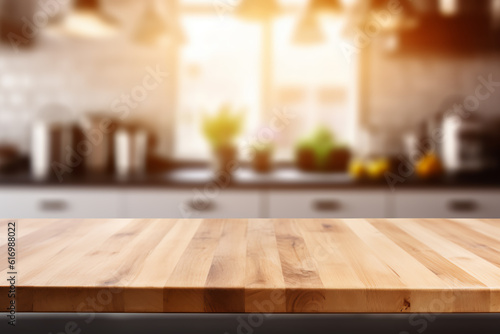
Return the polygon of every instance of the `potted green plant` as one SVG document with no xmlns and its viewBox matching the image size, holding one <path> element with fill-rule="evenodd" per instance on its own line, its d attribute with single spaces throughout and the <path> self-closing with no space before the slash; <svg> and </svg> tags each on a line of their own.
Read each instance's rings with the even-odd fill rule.
<svg viewBox="0 0 500 334">
<path fill-rule="evenodd" d="M 215 166 L 218 171 L 224 171 L 229 173 L 233 171 L 235 167 L 237 159 L 237 151 L 236 140 L 243 130 L 244 118 L 244 113 L 241 111 L 235 112 L 229 105 L 223 105 L 214 115 L 204 114 L 203 116 L 202 125 L 203 133 L 209 142 L 213 152 L 215 160 Z"/>
<path fill-rule="evenodd" d="M 296 161 L 298 168 L 304 171 L 346 171 L 350 157 L 350 153 L 347 147 L 338 144 L 332 132 L 325 127 L 321 126 L 312 133 L 312 134 L 298 142 L 295 149 Z"/>
<path fill-rule="evenodd" d="M 296 144 L 295 151 L 295 158 L 297 166 L 300 170 L 305 171 L 315 171 L 317 168 L 317 164 L 316 157 L 315 148 L 312 142 L 306 139 L 303 139 Z"/>
<path fill-rule="evenodd" d="M 296 146 L 296 161 L 299 168 L 304 171 L 314 171 L 322 169 L 329 153 L 334 144 L 333 134 L 325 127 L 320 127 L 310 135 L 300 140 Z"/>
</svg>

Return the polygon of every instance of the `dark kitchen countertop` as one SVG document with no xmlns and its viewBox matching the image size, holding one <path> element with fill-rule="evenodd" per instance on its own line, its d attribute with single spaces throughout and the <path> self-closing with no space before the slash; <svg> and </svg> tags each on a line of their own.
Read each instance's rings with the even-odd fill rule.
<svg viewBox="0 0 500 334">
<path fill-rule="evenodd" d="M 255 173 L 250 168 L 239 168 L 230 179 L 215 175 L 209 168 L 180 168 L 167 172 L 151 174 L 123 179 L 110 175 L 66 175 L 62 182 L 56 178 L 40 181 L 34 180 L 28 171 L 11 174 L 0 174 L 0 187 L 12 186 L 17 187 L 131 187 L 158 188 L 184 188 L 203 187 L 214 182 L 221 188 L 241 189 L 365 189 L 391 190 L 390 185 L 385 180 L 377 181 L 355 181 L 347 173 L 306 173 L 293 168 L 280 168 L 266 174 Z M 479 188 L 500 189 L 500 176 L 477 175 L 472 177 L 445 177 L 432 181 L 422 181 L 414 178 L 410 178 L 395 185 L 395 189 L 416 189 Z"/>
</svg>

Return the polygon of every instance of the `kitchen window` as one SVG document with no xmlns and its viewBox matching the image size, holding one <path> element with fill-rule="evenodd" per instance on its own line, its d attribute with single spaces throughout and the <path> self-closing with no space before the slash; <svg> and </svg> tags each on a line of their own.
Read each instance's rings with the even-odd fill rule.
<svg viewBox="0 0 500 334">
<path fill-rule="evenodd" d="M 260 74 L 257 70 L 260 66 L 260 46 L 261 32 L 258 26 L 246 23 L 231 17 L 221 18 L 215 13 L 211 15 L 186 15 L 181 19 L 188 41 L 181 50 L 179 77 L 179 90 L 176 132 L 176 154 L 178 158 L 209 157 L 209 149 L 201 132 L 201 126 L 202 114 L 214 112 L 224 104 L 230 105 L 234 108 L 245 110 L 245 133 L 257 126 L 260 96 L 259 87 Z"/>
<path fill-rule="evenodd" d="M 263 127 L 267 127 L 274 110 L 285 108 L 297 115 L 283 131 L 275 135 L 276 156 L 280 160 L 291 160 L 293 156 L 293 146 L 299 138 L 321 125 L 329 127 L 341 142 L 352 144 L 356 119 L 356 72 L 355 62 L 347 62 L 341 49 L 343 23 L 339 18 L 320 19 L 320 24 L 324 40 L 319 44 L 301 45 L 294 42 L 294 34 L 304 11 L 297 1 L 281 1 L 287 10 L 272 21 L 272 31 L 270 59 L 266 59 L 263 43 L 266 38 L 266 31 L 262 23 L 245 21 L 232 14 L 230 7 L 221 12 L 213 1 L 184 0 L 181 9 L 181 22 L 187 39 L 180 51 L 175 134 L 175 158 L 183 160 L 210 159 L 210 148 L 201 131 L 202 113 L 212 113 L 225 104 L 245 112 L 244 133 L 241 140 L 243 146 Z M 269 86 L 265 92 L 265 61 L 270 61 Z M 261 103 L 266 93 L 269 99 L 267 108 Z"/>
</svg>

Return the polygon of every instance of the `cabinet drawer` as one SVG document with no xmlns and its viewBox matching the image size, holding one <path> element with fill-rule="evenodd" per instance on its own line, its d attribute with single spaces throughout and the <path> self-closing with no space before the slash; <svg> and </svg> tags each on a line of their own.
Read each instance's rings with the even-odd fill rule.
<svg viewBox="0 0 500 334">
<path fill-rule="evenodd" d="M 500 218 L 500 191 L 482 190 L 480 191 L 423 191 L 399 192 L 394 195 L 394 202 L 395 216 L 398 218 Z"/>
<path fill-rule="evenodd" d="M 387 197 L 386 193 L 382 191 L 331 191 L 324 190 L 320 191 L 297 191 L 293 193 L 282 191 L 272 191 L 269 195 L 269 214 L 271 218 L 381 218 L 386 217 Z"/>
<path fill-rule="evenodd" d="M 4 188 L 0 190 L 0 213 L 3 218 L 115 218 L 119 216 L 120 210 L 120 204 L 119 193 L 114 190 L 61 189 L 49 188 Z"/>
<path fill-rule="evenodd" d="M 189 190 L 144 190 L 127 191 L 125 203 L 126 216 L 130 218 L 259 218 L 261 197 L 257 191 L 223 191 L 213 196 L 199 193 Z"/>
</svg>

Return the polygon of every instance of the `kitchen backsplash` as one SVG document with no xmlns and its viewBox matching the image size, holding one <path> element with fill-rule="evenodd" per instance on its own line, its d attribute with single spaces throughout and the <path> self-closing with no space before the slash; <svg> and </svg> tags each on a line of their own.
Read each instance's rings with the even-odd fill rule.
<svg viewBox="0 0 500 334">
<path fill-rule="evenodd" d="M 170 113 L 169 97 L 167 93 L 170 89 L 171 77 L 169 71 L 168 49 L 164 47 L 139 47 L 127 41 L 116 40 L 112 41 L 62 41 L 40 38 L 33 48 L 16 52 L 6 45 L 0 47 L 0 142 L 14 144 L 27 154 L 29 147 L 30 127 L 38 112 L 45 106 L 52 104 L 61 104 L 69 108 L 76 118 L 87 112 L 109 112 L 112 116 L 113 110 L 125 104 L 116 102 L 125 94 L 131 96 L 130 111 L 124 121 L 131 121 L 137 118 L 151 122 L 153 127 L 160 131 L 168 120 Z M 137 98 L 132 97 L 134 88 L 143 86 L 144 78 L 154 71 L 161 71 L 161 77 L 154 89 L 148 89 L 145 96 L 141 95 L 145 90 L 136 90 Z M 164 142 L 170 139 L 160 137 L 160 146 Z"/>
<path fill-rule="evenodd" d="M 481 76 L 487 80 L 491 74 L 493 81 L 500 82 L 500 55 L 486 54 L 471 55 L 459 57 L 455 56 L 435 56 L 411 55 L 401 56 L 386 54 L 380 52 L 372 54 L 370 63 L 369 88 L 368 96 L 369 100 L 369 120 L 374 125 L 383 126 L 386 130 L 401 131 L 406 131 L 421 122 L 429 119 L 443 107 L 443 103 L 452 96 L 458 96 L 459 100 L 475 93 Z M 500 86 L 492 93 L 490 97 L 480 103 L 477 114 L 487 117 L 500 117 Z"/>
<path fill-rule="evenodd" d="M 160 153 L 168 154 L 172 138 L 167 129 L 173 117 L 172 81 L 176 78 L 168 72 L 170 63 L 168 47 L 140 47 L 127 40 L 99 41 L 74 41 L 40 38 L 32 49 L 16 52 L 6 44 L 0 47 L 0 143 L 13 143 L 25 154 L 29 151 L 30 127 L 37 114 L 45 105 L 62 104 L 74 112 L 75 118 L 87 112 L 99 111 L 112 113 L 118 99 L 124 94 L 129 95 L 136 86 L 140 86 L 150 70 L 160 70 L 168 75 L 155 90 L 147 90 L 147 95 L 131 108 L 126 120 L 131 121 L 137 118 L 149 123 L 157 132 L 159 138 L 158 149 Z M 444 101 L 451 96 L 457 95 L 465 97 L 475 93 L 479 76 L 487 78 L 491 75 L 494 81 L 500 81 L 500 55 L 481 54 L 458 57 L 454 56 L 391 55 L 382 51 L 372 53 L 369 66 L 368 119 L 370 123 L 389 132 L 404 133 L 440 110 Z M 500 89 L 480 104 L 478 114 L 500 118 Z"/>
</svg>

